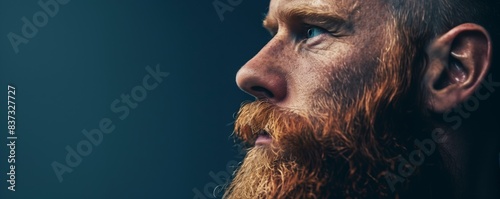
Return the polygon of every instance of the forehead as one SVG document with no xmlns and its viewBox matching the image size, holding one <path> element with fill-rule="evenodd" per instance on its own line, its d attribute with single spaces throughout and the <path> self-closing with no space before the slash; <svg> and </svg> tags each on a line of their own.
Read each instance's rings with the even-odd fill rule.
<svg viewBox="0 0 500 199">
<path fill-rule="evenodd" d="M 269 11 L 266 17 L 266 21 L 287 20 L 286 17 L 294 16 L 289 13 L 299 12 L 304 13 L 318 13 L 328 15 L 336 16 L 347 21 L 353 21 L 368 17 L 380 15 L 382 7 L 381 4 L 381 0 L 271 0 L 270 2 Z"/>
<path fill-rule="evenodd" d="M 315 8 L 324 11 L 329 11 L 339 13 L 348 14 L 355 10 L 359 5 L 359 0 L 271 0 L 269 9 L 270 13 L 268 14 L 274 14 L 271 12 L 280 12 L 280 10 L 288 10 L 294 8 L 300 7 L 304 7 Z M 369 1 L 371 0 L 364 0 Z"/>
</svg>

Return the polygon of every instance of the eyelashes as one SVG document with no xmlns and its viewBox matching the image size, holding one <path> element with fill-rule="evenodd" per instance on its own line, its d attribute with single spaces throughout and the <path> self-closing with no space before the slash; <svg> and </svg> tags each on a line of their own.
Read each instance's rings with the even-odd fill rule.
<svg viewBox="0 0 500 199">
<path fill-rule="evenodd" d="M 319 36 L 323 34 L 331 34 L 331 32 L 323 28 L 317 26 L 306 24 L 299 28 L 296 28 L 294 32 L 295 32 L 294 35 L 297 35 L 305 39 L 310 39 Z M 278 30 L 269 30 L 271 37 L 273 37 L 277 34 Z"/>
<path fill-rule="evenodd" d="M 329 33 L 328 31 L 322 28 L 315 26 L 310 26 L 310 24 L 308 28 L 306 25 L 305 38 L 309 39 L 312 38 L 319 36 L 323 34 L 325 34 Z"/>
</svg>

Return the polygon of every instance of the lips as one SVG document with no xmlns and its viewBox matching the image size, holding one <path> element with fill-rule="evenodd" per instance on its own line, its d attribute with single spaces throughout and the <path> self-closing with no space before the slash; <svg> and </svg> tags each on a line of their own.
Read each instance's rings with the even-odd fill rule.
<svg viewBox="0 0 500 199">
<path fill-rule="evenodd" d="M 267 131 L 262 130 L 258 132 L 257 138 L 255 142 L 255 145 L 267 145 L 271 143 L 272 141 L 272 139 L 270 135 Z"/>
</svg>

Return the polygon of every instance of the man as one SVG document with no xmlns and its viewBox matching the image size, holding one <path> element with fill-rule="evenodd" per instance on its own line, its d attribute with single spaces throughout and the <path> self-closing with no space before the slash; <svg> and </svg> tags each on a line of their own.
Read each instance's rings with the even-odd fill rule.
<svg viewBox="0 0 500 199">
<path fill-rule="evenodd" d="M 263 26 L 274 36 L 267 45 L 240 69 L 236 78 L 238 86 L 258 100 L 241 106 L 235 124 L 235 135 L 250 147 L 232 183 L 226 189 L 225 198 L 470 198 L 499 198 L 499 132 L 496 118 L 498 97 L 494 95 L 500 88 L 493 52 L 498 34 L 492 22 L 500 19 L 494 12 L 498 2 L 482 0 L 272 0 Z"/>
</svg>

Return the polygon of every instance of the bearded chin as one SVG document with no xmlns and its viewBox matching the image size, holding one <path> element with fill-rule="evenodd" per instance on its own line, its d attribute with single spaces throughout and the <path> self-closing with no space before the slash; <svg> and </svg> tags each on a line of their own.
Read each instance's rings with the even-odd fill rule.
<svg viewBox="0 0 500 199">
<path fill-rule="evenodd" d="M 323 189 L 328 182 L 328 176 L 320 173 L 320 167 L 311 167 L 300 164 L 297 160 L 285 160 L 269 148 L 260 146 L 251 149 L 240 168 L 237 175 L 234 179 L 232 184 L 225 198 L 320 198 L 330 194 Z"/>
<path fill-rule="evenodd" d="M 311 127 L 305 124 L 309 123 L 304 121 L 299 122 L 301 116 L 286 112 L 279 113 L 284 118 L 279 122 L 273 122 L 277 118 L 269 118 L 277 115 L 280 110 L 267 103 L 254 103 L 242 108 L 242 112 L 252 109 L 259 110 L 260 115 L 253 115 L 248 119 L 252 120 L 266 118 L 270 119 L 266 124 L 268 130 L 273 140 L 272 144 L 268 145 L 259 145 L 251 148 L 226 194 L 226 198 L 313 198 L 320 193 L 326 194 L 323 189 L 328 179 L 328 175 L 323 171 L 322 152 L 321 145 L 312 138 L 313 133 L 297 132 L 301 130 L 310 131 Z M 255 140 L 255 133 L 249 125 L 245 125 L 246 122 L 244 117 L 240 117 L 237 123 L 242 125 L 237 125 L 241 136 L 246 137 L 251 140 Z M 289 131 L 288 136 L 279 136 L 284 131 Z M 257 130 L 262 127 L 254 126 Z M 269 128 L 273 128 L 272 132 Z"/>
</svg>

